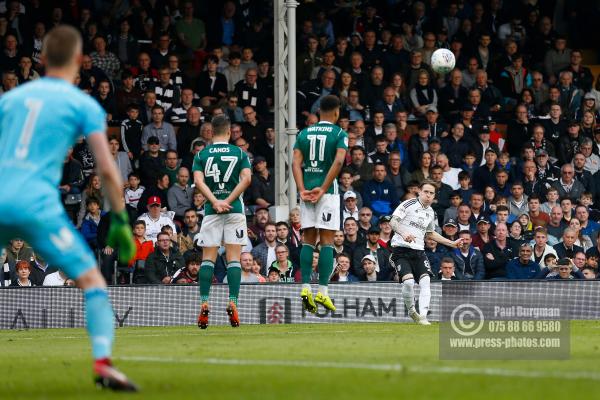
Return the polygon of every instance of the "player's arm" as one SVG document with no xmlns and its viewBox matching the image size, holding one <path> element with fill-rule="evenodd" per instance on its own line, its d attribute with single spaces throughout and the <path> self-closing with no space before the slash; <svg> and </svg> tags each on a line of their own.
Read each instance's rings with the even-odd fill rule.
<svg viewBox="0 0 600 400">
<path fill-rule="evenodd" d="M 195 170 L 194 173 L 194 181 L 195 185 L 201 192 L 211 204 L 217 213 L 225 212 L 232 208 L 231 206 L 223 201 L 216 198 L 210 189 L 205 182 L 204 175 L 203 171 Z"/>
<path fill-rule="evenodd" d="M 346 148 L 337 148 L 336 155 L 334 160 L 326 176 L 322 185 L 312 190 L 313 196 L 313 201 L 317 202 L 329 188 L 332 184 L 334 180 L 339 174 L 344 164 L 346 156 L 347 150 Z"/>
<path fill-rule="evenodd" d="M 401 221 L 405 218 L 406 214 L 404 207 L 401 204 L 394 212 L 390 221 L 390 226 L 394 232 L 401 236 L 404 241 L 409 242 L 414 241 L 414 236 L 402 232 L 401 225 Z"/>
<path fill-rule="evenodd" d="M 225 200 L 228 204 L 232 204 L 235 200 L 239 198 L 249 186 L 251 183 L 251 172 L 250 168 L 243 168 L 240 173 L 239 182 L 230 194 Z"/>
<path fill-rule="evenodd" d="M 459 247 L 462 243 L 463 239 L 461 238 L 457 239 L 456 241 L 452 241 L 444 237 L 438 233 L 434 231 L 430 231 L 426 233 L 426 237 L 432 239 L 438 243 L 450 247 L 455 248 Z"/>
<path fill-rule="evenodd" d="M 304 157 L 302 152 L 298 149 L 294 149 L 292 165 L 292 170 L 295 182 L 301 199 L 305 202 L 310 201 L 309 193 L 306 189 L 304 183 L 302 166 L 304 161 Z"/>
</svg>

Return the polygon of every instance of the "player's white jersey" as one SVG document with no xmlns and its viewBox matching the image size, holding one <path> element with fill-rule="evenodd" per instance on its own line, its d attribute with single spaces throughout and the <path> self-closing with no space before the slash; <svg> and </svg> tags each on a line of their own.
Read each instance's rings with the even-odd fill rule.
<svg viewBox="0 0 600 400">
<path fill-rule="evenodd" d="M 424 238 L 426 233 L 435 231 L 435 212 L 430 206 L 424 207 L 417 197 L 403 202 L 394 211 L 393 216 L 400 218 L 400 230 L 403 235 L 413 235 L 414 241 L 410 242 L 406 242 L 398 233 L 394 233 L 391 243 L 392 247 L 405 247 L 418 250 L 424 250 Z"/>
</svg>

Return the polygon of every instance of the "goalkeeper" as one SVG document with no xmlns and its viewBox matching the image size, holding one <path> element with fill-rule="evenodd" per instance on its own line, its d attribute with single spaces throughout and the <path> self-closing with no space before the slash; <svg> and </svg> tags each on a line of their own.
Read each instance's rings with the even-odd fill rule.
<svg viewBox="0 0 600 400">
<path fill-rule="evenodd" d="M 114 313 L 107 294 L 106 284 L 96 264 L 95 258 L 86 243 L 72 225 L 60 201 L 58 190 L 65 156 L 69 148 L 83 135 L 95 155 L 98 174 L 101 178 L 112 208 L 112 218 L 107 240 L 108 245 L 119 250 L 120 260 L 125 264 L 135 255 L 135 246 L 124 205 L 121 199 L 123 186 L 119 171 L 109 150 L 106 135 L 106 114 L 95 100 L 78 89 L 73 83 L 79 71 L 82 55 L 82 39 L 78 31 L 72 27 L 58 26 L 49 32 L 44 39 L 41 57 L 46 69 L 46 77 L 20 86 L 0 98 L 0 180 L 3 184 L 3 192 L 0 198 L 0 247 L 13 237 L 23 238 L 52 265 L 57 265 L 83 289 L 87 330 L 91 340 L 94 359 L 94 374 L 98 386 L 115 390 L 136 391 L 136 387 L 127 377 L 113 367 L 110 360 L 114 338 Z"/>
</svg>

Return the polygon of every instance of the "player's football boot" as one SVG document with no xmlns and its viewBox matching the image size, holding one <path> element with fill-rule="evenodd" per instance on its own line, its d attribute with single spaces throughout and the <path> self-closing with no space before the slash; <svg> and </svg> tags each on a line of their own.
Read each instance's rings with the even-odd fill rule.
<svg viewBox="0 0 600 400">
<path fill-rule="evenodd" d="M 411 307 L 408 313 L 415 323 L 420 324 L 421 318 L 419 314 L 414 307 Z"/>
<path fill-rule="evenodd" d="M 426 316 L 419 316 L 419 321 L 417 323 L 420 325 L 431 325 L 431 324 L 428 320 Z"/>
<path fill-rule="evenodd" d="M 317 307 L 313 298 L 312 292 L 309 289 L 305 288 L 301 290 L 301 296 L 303 307 L 304 309 L 313 314 L 317 312 Z"/>
<path fill-rule="evenodd" d="M 206 329 L 208 326 L 209 312 L 210 312 L 208 303 L 204 302 L 201 306 L 200 315 L 199 313 L 198 322 L 198 327 L 202 329 Z"/>
<path fill-rule="evenodd" d="M 238 313 L 237 308 L 234 302 L 229 302 L 229 303 L 226 309 L 227 315 L 228 313 L 230 323 L 232 327 L 239 327 L 240 323 L 239 317 Z"/>
<path fill-rule="evenodd" d="M 103 389 L 109 389 L 115 391 L 136 392 L 140 389 L 121 372 L 112 366 L 111 360 L 107 359 L 95 360 L 93 371 L 94 369 L 94 378 L 96 386 Z"/>
<path fill-rule="evenodd" d="M 320 292 L 318 292 L 314 300 L 315 302 L 320 304 L 326 308 L 327 309 L 333 312 L 336 311 L 336 308 L 332 301 L 330 297 L 324 295 Z"/>
</svg>

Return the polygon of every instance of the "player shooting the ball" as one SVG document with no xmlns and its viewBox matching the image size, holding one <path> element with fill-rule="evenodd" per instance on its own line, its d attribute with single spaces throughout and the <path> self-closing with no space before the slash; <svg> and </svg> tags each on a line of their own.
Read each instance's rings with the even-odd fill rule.
<svg viewBox="0 0 600 400">
<path fill-rule="evenodd" d="M 426 236 L 441 244 L 455 248 L 462 244 L 463 238 L 452 241 L 442 236 L 434 230 L 436 217 L 431 205 L 435 197 L 435 187 L 433 182 L 426 180 L 421 183 L 418 197 L 404 201 L 396 209 L 392 215 L 390 224 L 394 232 L 391 243 L 392 251 L 390 258 L 390 263 L 398 272 L 402 286 L 402 296 L 411 318 L 420 325 L 431 325 L 427 319 L 431 297 L 430 277 L 433 276 L 430 264 L 424 250 L 424 240 Z M 415 280 L 420 286 L 419 302 L 419 313 L 415 310 L 414 291 Z"/>
</svg>

